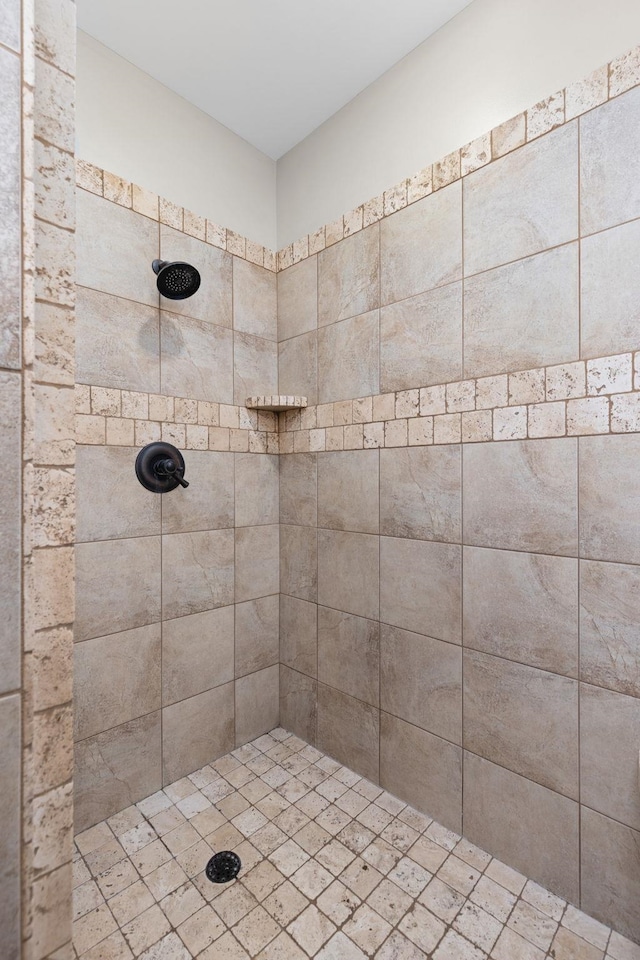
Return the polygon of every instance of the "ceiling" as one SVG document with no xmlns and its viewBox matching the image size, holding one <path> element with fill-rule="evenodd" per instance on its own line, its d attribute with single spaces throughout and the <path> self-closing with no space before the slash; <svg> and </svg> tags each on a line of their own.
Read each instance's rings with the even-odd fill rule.
<svg viewBox="0 0 640 960">
<path fill-rule="evenodd" d="M 279 158 L 472 1 L 463 0 L 254 0 L 78 0 L 78 24 L 80 28 L 235 132 L 274 160 Z"/>
</svg>

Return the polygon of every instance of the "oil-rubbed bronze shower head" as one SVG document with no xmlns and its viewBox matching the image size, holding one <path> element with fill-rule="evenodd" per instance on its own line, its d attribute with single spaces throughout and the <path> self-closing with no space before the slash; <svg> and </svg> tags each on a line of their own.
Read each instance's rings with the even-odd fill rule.
<svg viewBox="0 0 640 960">
<path fill-rule="evenodd" d="M 159 260 L 153 260 L 152 267 L 157 276 L 157 286 L 161 295 L 171 300 L 180 300 L 188 298 L 195 294 L 201 284 L 201 278 L 197 269 L 188 263 L 182 262 L 170 262 Z"/>
</svg>

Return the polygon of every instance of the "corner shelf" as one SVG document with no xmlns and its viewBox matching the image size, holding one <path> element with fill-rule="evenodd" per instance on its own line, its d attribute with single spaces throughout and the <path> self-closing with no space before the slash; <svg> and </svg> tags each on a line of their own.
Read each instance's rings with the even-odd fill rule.
<svg viewBox="0 0 640 960">
<path fill-rule="evenodd" d="M 284 396 L 273 395 L 269 396 L 256 396 L 247 398 L 245 404 L 246 408 L 279 412 L 289 410 L 306 408 L 308 404 L 308 398 L 299 396 Z"/>
</svg>

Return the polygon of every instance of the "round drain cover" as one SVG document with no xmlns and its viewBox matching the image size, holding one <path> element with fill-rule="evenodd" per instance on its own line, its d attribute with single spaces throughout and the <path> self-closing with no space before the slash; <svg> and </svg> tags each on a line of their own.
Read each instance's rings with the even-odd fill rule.
<svg viewBox="0 0 640 960">
<path fill-rule="evenodd" d="M 222 851 L 215 854 L 209 861 L 206 868 L 206 875 L 209 880 L 214 883 L 225 883 L 229 882 L 237 877 L 241 867 L 241 860 L 236 854 L 230 851 Z"/>
</svg>

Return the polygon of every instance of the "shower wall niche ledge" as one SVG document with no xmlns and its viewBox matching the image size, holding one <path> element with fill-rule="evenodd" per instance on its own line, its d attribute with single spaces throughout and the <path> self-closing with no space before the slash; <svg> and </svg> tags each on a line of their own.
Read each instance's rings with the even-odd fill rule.
<svg viewBox="0 0 640 960">
<path fill-rule="evenodd" d="M 271 395 L 267 396 L 258 396 L 248 397 L 245 402 L 246 408 L 280 412 L 278 411 L 307 408 L 308 404 L 308 398 L 300 396 L 290 396 Z"/>
</svg>

